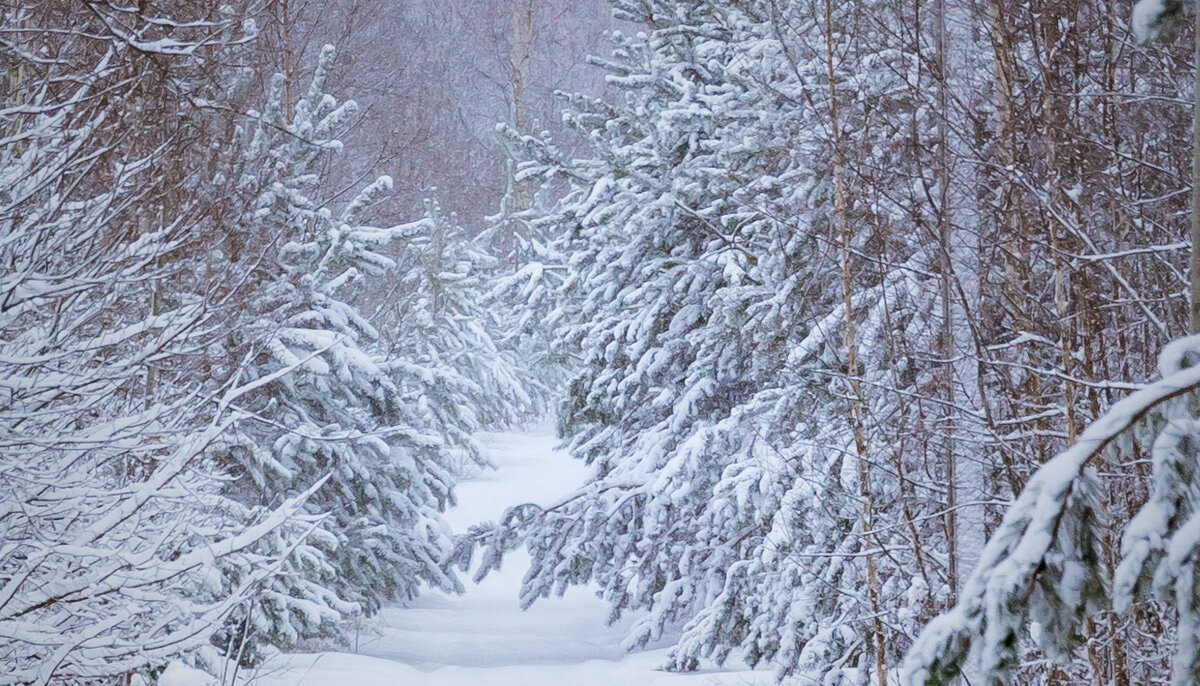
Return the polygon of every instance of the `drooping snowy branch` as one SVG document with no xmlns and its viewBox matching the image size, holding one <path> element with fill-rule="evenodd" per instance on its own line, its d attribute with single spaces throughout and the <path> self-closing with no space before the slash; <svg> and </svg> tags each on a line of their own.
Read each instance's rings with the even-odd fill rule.
<svg viewBox="0 0 1200 686">
<path fill-rule="evenodd" d="M 1044 647 L 1053 655 L 1063 656 L 1077 644 L 1079 625 L 1089 612 L 1104 606 L 1106 585 L 1099 557 L 1099 532 L 1103 522 L 1094 491 L 1097 486 L 1084 468 L 1124 433 L 1155 411 L 1162 412 L 1166 419 L 1152 450 L 1156 484 L 1153 495 L 1125 530 L 1121 562 L 1113 594 L 1118 607 L 1128 607 L 1136 592 L 1144 592 L 1147 579 L 1153 575 L 1157 587 L 1171 588 L 1189 568 L 1199 540 L 1189 518 L 1194 508 L 1188 489 L 1195 476 L 1193 447 L 1199 437 L 1188 400 L 1200 385 L 1200 335 L 1174 341 L 1163 350 L 1159 364 L 1163 378 L 1123 398 L 1083 432 L 1075 444 L 1046 463 L 1032 477 L 988 543 L 956 606 L 927 626 L 905 660 L 903 680 L 908 686 L 928 686 L 949 683 L 964 669 L 972 649 L 980 658 L 982 672 L 991 684 L 1008 684 L 1017 662 L 1017 645 L 1027 621 L 1041 622 Z M 1196 673 L 1194 651 L 1185 641 L 1180 644 L 1173 683 L 1193 683 Z M 1182 633 L 1190 630 L 1197 608 L 1186 602 L 1179 606 Z M 1185 595 L 1191 584 L 1182 584 Z"/>
</svg>

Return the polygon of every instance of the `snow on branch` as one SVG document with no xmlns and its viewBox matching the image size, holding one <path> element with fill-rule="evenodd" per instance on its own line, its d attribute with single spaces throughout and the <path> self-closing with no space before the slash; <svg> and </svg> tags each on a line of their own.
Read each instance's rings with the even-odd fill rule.
<svg viewBox="0 0 1200 686">
<path fill-rule="evenodd" d="M 1054 658 L 1063 656 L 1078 643 L 1077 629 L 1089 610 L 1098 608 L 1105 595 L 1098 553 L 1100 520 L 1093 479 L 1084 468 L 1124 432 L 1168 402 L 1200 389 L 1200 334 L 1169 343 L 1160 354 L 1161 380 L 1142 388 L 1114 405 L 1085 431 L 1075 444 L 1046 463 L 1034 474 L 989 541 L 955 608 L 930 622 L 913 645 L 904 664 L 901 681 L 907 686 L 930 686 L 950 683 L 963 669 L 974 648 L 987 684 L 1008 684 L 1016 664 L 1019 633 L 1028 618 L 1042 623 L 1039 642 Z M 1164 457 L 1164 440 L 1155 442 L 1156 493 L 1128 527 L 1123 546 L 1125 559 L 1118 574 L 1117 598 L 1124 606 L 1138 585 L 1135 580 L 1155 547 L 1162 551 L 1170 534 L 1163 509 L 1162 489 L 1173 479 L 1160 471 L 1171 461 Z M 1174 565 L 1174 578 L 1196 547 L 1194 516 L 1178 531 L 1187 548 L 1181 556 L 1178 542 L 1165 552 L 1168 566 Z M 1181 656 L 1188 647 L 1181 642 L 1174 683 L 1194 683 L 1179 672 L 1182 664 L 1194 676 L 1194 658 Z M 1190 607 L 1180 606 L 1181 636 L 1186 628 Z M 1179 408 L 1166 407 L 1164 415 L 1178 414 Z M 1178 432 L 1164 430 L 1163 434 L 1178 438 Z M 1166 442 L 1177 450 L 1179 440 Z M 1189 434 L 1193 446 L 1197 433 Z"/>
<path fill-rule="evenodd" d="M 1181 12 L 1182 7 L 1179 0 L 1139 0 L 1133 7 L 1131 19 L 1131 28 L 1137 40 L 1143 43 L 1149 43 L 1159 36 L 1161 32 L 1177 18 Z"/>
</svg>

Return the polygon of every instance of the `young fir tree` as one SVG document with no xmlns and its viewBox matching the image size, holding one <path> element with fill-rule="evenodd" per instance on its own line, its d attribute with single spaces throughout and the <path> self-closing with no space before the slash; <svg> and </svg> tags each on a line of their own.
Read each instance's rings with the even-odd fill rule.
<svg viewBox="0 0 1200 686">
<path fill-rule="evenodd" d="M 545 389 L 561 389 L 565 387 L 578 356 L 560 343 L 556 335 L 560 326 L 573 315 L 573 302 L 562 298 L 562 285 L 567 271 L 566 257 L 555 237 L 556 224 L 547 218 L 548 193 L 540 192 L 530 198 L 530 207 L 524 207 L 516 187 L 530 184 L 525 177 L 531 170 L 512 174 L 498 214 L 488 218 L 489 226 L 475 240 L 497 257 L 495 266 L 489 273 L 489 290 L 484 300 L 496 320 L 494 339 L 502 350 L 510 351 Z M 557 158 L 554 142 L 548 134 L 531 142 L 510 126 L 498 125 L 497 137 L 514 158 L 530 143 Z M 550 396 L 542 396 L 547 405 L 538 411 L 543 413 L 549 410 Z M 507 161 L 515 169 L 516 158 Z"/>
<path fill-rule="evenodd" d="M 453 216 L 444 216 L 437 201 L 426 200 L 424 218 L 400 227 L 410 236 L 396 259 L 399 265 L 392 280 L 383 315 L 389 369 L 398 386 L 422 408 L 431 423 L 428 429 L 477 461 L 479 457 L 470 435 L 482 428 L 508 425 L 526 418 L 545 405 L 546 392 L 516 349 L 506 348 L 497 340 L 505 315 L 489 296 L 498 262 L 478 239 L 471 239 Z"/>
<path fill-rule="evenodd" d="M 593 155 L 572 161 L 538 138 L 524 141 L 539 157 L 521 173 L 551 183 L 566 179 L 571 190 L 540 220 L 561 230 L 569 266 L 561 298 L 576 308 L 562 344 L 583 352 L 582 369 L 571 381 L 559 426 L 574 455 L 592 465 L 586 486 L 550 508 L 516 507 L 499 527 L 472 532 L 485 551 L 481 573 L 523 532 L 534 563 L 521 592 L 526 605 L 574 584 L 598 583 L 615 616 L 629 609 L 647 609 L 628 639 L 632 647 L 660 638 L 672 623 L 683 624 L 683 635 L 670 656 L 673 668 L 694 669 L 703 656 L 723 660 L 733 652 L 815 680 L 878 670 L 877 656 L 896 660 L 926 605 L 945 595 L 945 577 L 925 576 L 915 534 L 905 528 L 878 533 L 863 512 L 864 494 L 878 493 L 877 509 L 925 522 L 936 501 L 920 505 L 911 488 L 859 467 L 913 459 L 877 437 L 896 425 L 870 424 L 865 456 L 857 452 L 846 356 L 847 322 L 857 326 L 858 371 L 870 381 L 862 413 L 912 425 L 924 420 L 902 397 L 927 391 L 935 384 L 930 370 L 889 342 L 931 340 L 939 292 L 928 266 L 937 256 L 911 233 L 885 230 L 909 217 L 910 183 L 854 194 L 844 251 L 836 213 L 832 126 L 871 134 L 843 138 L 841 155 L 860 161 L 859 181 L 878 165 L 912 173 L 916 159 L 904 134 L 912 123 L 895 113 L 913 110 L 905 75 L 919 60 L 865 32 L 851 33 L 853 15 L 839 10 L 829 34 L 812 31 L 812 19 L 827 22 L 822 7 L 791 5 L 782 13 L 770 2 L 615 2 L 617 18 L 647 24 L 648 34 L 614 35 L 614 55 L 603 63 L 619 96 L 613 103 L 573 95 L 564 117 L 589 142 Z M 839 63 L 829 61 L 829 41 L 852 46 Z M 840 90 L 811 87 L 831 78 L 849 84 Z M 883 256 L 874 263 L 854 257 L 864 251 Z M 916 524 L 932 539 L 941 533 L 927 523 Z M 842 106 L 841 118 L 830 117 L 833 98 Z"/>
<path fill-rule="evenodd" d="M 439 514 L 451 501 L 453 449 L 460 441 L 461 421 L 431 422 L 429 408 L 397 379 L 397 359 L 383 348 L 381 334 L 355 304 L 368 283 L 383 285 L 398 265 L 389 252 L 400 239 L 417 240 L 419 232 L 412 226 L 380 228 L 364 223 L 372 205 L 390 190 L 391 180 L 383 176 L 337 209 L 321 200 L 328 190 L 320 167 L 326 155 L 341 148 L 334 136 L 355 110 L 354 102 L 339 103 L 323 91 L 334 49 L 325 47 L 306 95 L 288 108 L 281 76 L 272 83 L 267 106 L 244 135 L 245 163 L 235 186 L 251 200 L 246 212 L 230 230 L 240 235 L 242 258 L 260 265 L 253 275 L 259 291 L 243 328 L 230 334 L 230 349 L 254 362 L 245 374 L 259 388 L 240 408 L 255 419 L 251 426 L 226 437 L 222 457 L 240 477 L 228 490 L 252 512 L 284 499 L 316 480 L 329 479 L 308 504 L 309 511 L 326 515 L 309 542 L 289 557 L 283 574 L 235 620 L 222 638 L 228 652 L 252 659 L 254 647 L 267 643 L 287 647 L 304 637 L 336 635 L 338 620 L 351 613 L 373 613 L 385 601 L 416 596 L 422 584 L 455 591 L 460 584 L 439 565 L 450 536 Z"/>
</svg>

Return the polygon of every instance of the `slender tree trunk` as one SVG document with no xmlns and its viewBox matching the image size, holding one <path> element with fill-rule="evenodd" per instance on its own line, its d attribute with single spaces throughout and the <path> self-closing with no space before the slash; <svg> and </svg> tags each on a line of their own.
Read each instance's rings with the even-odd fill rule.
<svg viewBox="0 0 1200 686">
<path fill-rule="evenodd" d="M 510 127 L 519 133 L 525 133 L 528 125 L 525 109 L 525 89 L 532 58 L 533 18 L 533 0 L 512 0 L 512 17 L 510 58 L 510 97 L 508 123 Z M 521 213 L 532 206 L 532 191 L 527 184 L 516 181 L 517 164 L 511 152 L 506 162 L 506 186 L 503 203 L 504 214 Z M 503 238 L 507 252 L 511 258 L 514 273 L 520 270 L 522 264 L 521 243 L 517 234 L 520 220 L 507 218 Z"/>
<path fill-rule="evenodd" d="M 528 126 L 527 115 L 525 109 L 525 92 L 532 58 L 533 20 L 533 0 L 512 0 L 512 41 L 510 58 L 511 64 L 511 82 L 510 125 L 519 132 L 525 133 Z M 513 210 L 518 211 L 529 209 L 531 202 L 531 194 L 528 186 L 514 181 L 512 193 Z"/>
<path fill-rule="evenodd" d="M 20 102 L 26 87 L 25 81 L 26 73 L 24 68 L 25 59 L 14 59 L 8 64 L 7 73 L 8 82 L 6 90 L 0 94 L 3 98 L 0 102 L 0 106 L 6 106 L 10 103 Z M 12 52 L 17 53 L 26 49 L 24 43 L 24 35 L 19 29 L 23 28 L 24 20 L 22 11 L 19 5 L 17 9 L 5 9 L 0 12 L 0 17 L 3 21 L 3 25 L 13 26 L 19 30 L 13 31 L 7 39 L 12 42 Z M 0 131 L 4 134 L 14 134 L 21 130 L 21 121 L 19 117 L 11 117 L 7 126 L 0 120 Z M 27 144 L 16 142 L 12 148 L 14 154 L 20 154 L 26 149 Z"/>
<path fill-rule="evenodd" d="M 1066 266 L 1063 261 L 1062 233 L 1064 229 L 1054 215 L 1064 208 L 1063 174 L 1059 165 L 1058 142 L 1067 108 L 1062 106 L 1058 94 L 1068 92 L 1069 85 L 1056 68 L 1051 47 L 1059 38 L 1060 20 L 1067 21 L 1066 11 L 1052 11 L 1048 9 L 1042 15 L 1040 29 L 1044 52 L 1041 63 L 1043 77 L 1042 128 L 1045 145 L 1044 151 L 1048 178 L 1047 202 L 1048 218 L 1047 227 L 1054 271 L 1054 297 L 1058 328 L 1060 360 L 1064 377 L 1063 386 L 1063 406 L 1068 443 L 1074 443 L 1077 431 L 1075 384 L 1069 380 L 1074 371 L 1072 343 L 1070 292 Z"/>
<path fill-rule="evenodd" d="M 510 57 L 512 78 L 511 86 L 512 92 L 512 100 L 510 104 L 510 125 L 522 131 L 527 124 L 524 105 L 525 89 L 532 57 L 532 24 L 533 0 L 512 0 L 512 40 Z"/>
<path fill-rule="evenodd" d="M 290 10 L 290 0 L 280 0 L 282 47 L 283 52 L 284 96 L 285 100 L 284 104 L 287 121 L 291 122 L 293 115 L 293 84 L 295 77 L 294 55 L 292 41 L 292 18 Z"/>
<path fill-rule="evenodd" d="M 947 36 L 945 18 L 945 0 L 935 0 L 933 9 L 935 21 L 934 33 L 938 112 L 937 137 L 938 190 L 937 225 L 941 264 L 941 302 L 942 325 L 940 336 L 943 378 L 947 402 L 943 427 L 943 455 L 946 478 L 946 528 L 948 551 L 948 574 L 950 589 L 949 603 L 953 605 L 957 600 L 959 572 L 957 505 L 958 491 L 954 412 L 955 391 L 954 376 L 954 341 L 952 297 L 952 257 L 950 203 L 950 177 L 947 93 Z"/>
<path fill-rule="evenodd" d="M 984 511 L 978 501 L 991 490 L 986 476 L 988 456 L 980 441 L 991 425 L 983 378 L 986 353 L 976 314 L 981 308 L 981 274 L 986 272 L 981 234 L 974 228 L 984 224 L 978 188 L 984 184 L 978 162 L 980 141 L 972 139 L 970 117 L 962 114 L 964 106 L 969 110 L 976 95 L 969 79 L 973 68 L 963 56 L 976 39 L 963 28 L 985 22 L 971 3 L 954 0 L 933 0 L 931 23 L 934 50 L 933 77 L 936 82 L 936 153 L 931 174 L 937 181 L 934 211 L 938 257 L 934 268 L 940 275 L 941 326 L 939 331 L 940 381 L 944 402 L 937 433 L 942 473 L 947 481 L 944 518 L 950 603 L 955 601 L 961 586 L 973 568 L 986 538 Z"/>
<path fill-rule="evenodd" d="M 1108 637 L 1108 660 L 1110 664 L 1112 686 L 1131 686 L 1126 647 L 1127 633 L 1121 625 L 1121 617 L 1109 609 L 1105 614 Z M 1116 13 L 1124 11 L 1119 4 L 1111 3 L 1106 14 L 1103 85 L 1107 92 L 1115 92 L 1118 87 L 1117 75 L 1119 60 L 1117 56 L 1120 43 L 1118 36 L 1123 27 L 1123 16 L 1119 19 Z M 1085 355 L 1087 360 L 1098 360 L 1101 368 L 1089 372 L 1090 378 L 1112 378 L 1112 373 L 1107 364 L 1106 337 L 1100 315 L 1094 307 L 1089 307 L 1088 325 L 1094 333 L 1087 335 L 1087 340 L 1099 345 L 1098 353 Z M 1122 148 L 1120 131 L 1116 124 L 1115 108 L 1119 107 L 1115 101 L 1106 99 L 1103 104 L 1105 136 L 1115 151 Z M 1111 525 L 1103 539 L 1103 554 L 1110 575 L 1119 562 L 1119 536 Z M 1089 395 L 1093 422 L 1099 415 L 1103 406 L 1099 390 L 1092 388 Z M 1124 197 L 1122 166 L 1125 162 L 1118 156 L 1114 156 L 1113 163 L 1117 170 L 1116 197 Z M 1114 224 L 1126 224 L 1128 219 L 1121 204 L 1114 202 Z M 1117 505 L 1117 509 L 1123 516 L 1130 510 Z M 1114 226 L 1114 233 L 1121 237 L 1123 232 L 1118 226 Z M 1117 245 L 1118 249 L 1124 249 L 1125 239 L 1121 238 Z M 1106 400 L 1111 404 L 1111 395 Z M 1131 450 L 1136 454 L 1137 448 Z"/>
<path fill-rule="evenodd" d="M 1030 284 L 1029 243 L 1030 237 L 1019 191 L 1010 172 L 1002 171 L 999 175 L 1001 197 L 998 212 L 999 235 L 1005 267 L 1005 279 L 1002 298 L 1011 301 L 1014 319 L 1013 326 L 1019 330 L 1035 331 L 1029 302 Z M 1016 131 L 1016 109 L 1013 82 L 1015 75 L 1016 52 L 1013 45 L 1004 0 L 992 0 L 989 4 L 989 26 L 993 51 L 993 93 L 997 124 L 995 153 L 1000 171 L 1014 169 L 1021 156 Z M 1029 373 L 1022 381 L 1007 390 L 1010 396 L 1023 397 L 1033 405 L 1041 405 L 1041 380 L 1037 374 Z M 1015 455 L 1008 447 L 1000 446 L 1011 493 L 1019 493 L 1025 484 L 1019 475 L 1018 462 L 1024 455 Z M 1024 359 L 1031 347 L 1029 343 L 1021 343 L 1016 350 L 1017 359 Z M 1041 463 L 1042 442 L 1038 442 L 1037 463 Z M 1035 430 L 1042 428 L 1040 419 L 1033 422 Z"/>
<path fill-rule="evenodd" d="M 445 250 L 445 225 L 439 209 L 434 206 L 434 223 L 429 260 L 426 266 L 426 274 L 429 281 L 431 294 L 430 303 L 430 313 L 436 319 L 442 308 L 442 298 L 440 274 Z"/>
<path fill-rule="evenodd" d="M 1200 244 L 1200 10 L 1194 13 L 1194 54 L 1193 59 L 1194 81 L 1194 108 L 1193 106 L 1191 217 L 1190 235 L 1192 248 L 1189 272 L 1191 296 L 1189 314 L 1189 333 L 1200 333 L 1200 256 L 1197 249 Z"/>
<path fill-rule="evenodd" d="M 847 370 L 852 396 L 852 424 L 857 463 L 859 494 L 862 504 L 861 525 L 864 537 L 874 530 L 874 501 L 870 483 L 870 471 L 864 422 L 864 402 L 859 376 L 857 340 L 853 296 L 852 244 L 844 177 L 845 173 L 845 161 L 840 128 L 836 72 L 834 62 L 834 38 L 832 0 L 825 0 L 825 22 L 826 62 L 830 103 L 831 139 L 833 150 L 833 170 L 835 197 L 835 214 L 841 245 L 843 299 L 846 326 Z M 887 686 L 887 665 L 881 613 L 881 591 L 874 553 L 865 556 L 868 588 L 872 617 L 869 643 L 874 651 L 876 677 L 878 686 Z"/>
</svg>

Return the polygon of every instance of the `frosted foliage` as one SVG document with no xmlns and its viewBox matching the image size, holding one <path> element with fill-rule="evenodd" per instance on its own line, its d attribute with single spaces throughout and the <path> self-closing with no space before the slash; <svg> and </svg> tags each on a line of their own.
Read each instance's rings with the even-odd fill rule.
<svg viewBox="0 0 1200 686">
<path fill-rule="evenodd" d="M 5 92 L 5 136 L 0 141 L 0 306 L 0 658 L 0 684 L 104 683 L 202 647 L 230 612 L 242 603 L 278 568 L 280 555 L 258 549 L 259 541 L 277 534 L 281 553 L 296 543 L 282 528 L 306 528 L 314 519 L 299 512 L 313 482 L 249 516 L 217 493 L 227 475 L 208 460 L 208 451 L 245 419 L 238 406 L 251 390 L 234 370 L 214 371 L 205 352 L 230 310 L 200 278 L 207 268 L 189 230 L 206 215 L 200 180 L 173 176 L 172 165 L 196 162 L 168 144 L 131 140 L 121 127 L 132 106 L 125 89 L 136 91 L 147 108 L 164 92 L 149 71 L 127 69 L 130 56 L 114 49 L 91 52 L 48 31 L 42 56 L 50 86 Z M 186 38 L 198 32 L 185 27 L 160 48 L 162 72 L 187 81 L 198 95 L 210 92 L 213 83 L 199 80 Z M 203 117 L 172 98 L 172 132 L 192 132 Z M 119 30 L 96 20 L 121 11 L 106 7 L 70 17 L 85 31 Z M 199 39 L 215 44 L 238 37 L 225 20 L 206 24 Z M 29 8 L 0 16 L 5 35 L 14 35 L 12 21 L 52 21 Z M 5 42 L 0 59 L 15 66 L 13 44 Z M 242 570 L 236 579 L 221 579 L 222 566 Z"/>
<path fill-rule="evenodd" d="M 547 193 L 537 193 L 530 209 L 518 210 L 513 208 L 512 187 L 503 199 L 500 213 L 488 219 L 489 225 L 476 241 L 498 257 L 489 273 L 484 301 L 495 320 L 494 326 L 496 345 L 515 355 L 536 379 L 534 400 L 545 414 L 549 404 L 566 385 L 574 361 L 572 351 L 557 338 L 559 327 L 573 316 L 575 301 L 559 297 L 566 271 L 566 256 L 559 241 L 555 241 L 556 225 L 546 217 L 546 207 L 550 200 Z M 497 134 L 512 152 L 524 149 L 528 141 L 510 126 L 498 125 Z M 549 135 L 545 135 L 536 142 L 556 157 L 561 157 Z"/>
<path fill-rule="evenodd" d="M 178 661 L 171 661 L 159 676 L 156 682 L 157 686 L 212 686 L 217 683 L 212 676 L 204 672 L 190 667 Z"/>
<path fill-rule="evenodd" d="M 1010 684 L 1017 661 L 1017 642 L 1030 621 L 1043 627 L 1033 636 L 1051 656 L 1065 656 L 1078 642 L 1084 617 L 1112 602 L 1118 610 L 1127 609 L 1136 598 L 1153 594 L 1175 605 L 1178 612 L 1178 640 L 1172 672 L 1172 684 L 1194 684 L 1200 675 L 1195 639 L 1200 610 L 1196 602 L 1194 556 L 1200 541 L 1196 513 L 1200 490 L 1196 467 L 1198 432 L 1195 391 L 1200 385 L 1200 336 L 1190 336 L 1167 345 L 1159 358 L 1162 378 L 1117 403 L 1083 433 L 1077 443 L 1051 460 L 1036 472 L 989 541 L 956 606 L 925 628 L 904 663 L 903 682 L 912 686 L 950 683 L 973 658 L 989 684 Z M 1121 559 L 1108 596 L 1099 544 L 1106 524 L 1100 510 L 1091 468 L 1086 466 L 1131 427 L 1149 415 L 1158 427 L 1152 449 L 1153 487 L 1150 497 L 1122 532 Z"/>
<path fill-rule="evenodd" d="M 288 558 L 282 573 L 249 609 L 237 613 L 219 640 L 231 652 L 248 649 L 247 660 L 266 642 L 289 648 L 305 637 L 338 637 L 342 618 L 376 611 L 384 601 L 414 597 L 423 584 L 452 591 L 460 586 L 440 565 L 450 535 L 440 513 L 452 500 L 453 470 L 474 423 L 439 416 L 422 395 L 413 391 L 401 353 L 393 351 L 358 304 L 367 288 L 383 288 L 397 271 L 397 255 L 422 238 L 416 225 L 381 227 L 366 223 L 373 205 L 391 190 L 391 179 L 381 176 L 339 208 L 320 200 L 330 191 L 320 173 L 325 155 L 342 148 L 335 135 L 356 108 L 323 92 L 334 54 L 327 45 L 306 94 L 286 112 L 281 79 L 275 80 L 257 125 L 243 131 L 245 165 L 237 186 L 251 201 L 240 226 L 247 253 L 263 252 L 278 266 L 261 273 L 260 294 L 232 351 L 255 361 L 246 373 L 260 388 L 242 407 L 257 419 L 253 426 L 226 437 L 218 457 L 241 477 L 227 491 L 253 511 L 327 476 L 329 481 L 309 500 L 308 511 L 325 515 L 313 535 Z M 272 538 L 271 550 L 283 543 Z"/>
<path fill-rule="evenodd" d="M 470 467 L 481 459 L 470 435 L 483 427 L 503 426 L 527 417 L 545 405 L 546 389 L 537 382 L 528 361 L 501 340 L 506 311 L 494 305 L 489 296 L 498 263 L 479 241 L 471 239 L 453 216 L 444 215 L 436 201 L 426 200 L 424 217 L 400 228 L 409 237 L 397 257 L 399 265 L 392 283 L 393 298 L 388 304 L 383 335 L 389 352 L 389 369 L 405 394 L 427 409 L 434 431 L 446 437 L 461 454 L 460 466 Z"/>
<path fill-rule="evenodd" d="M 808 87 L 825 79 L 824 48 L 772 18 L 772 2 L 614 2 L 617 19 L 645 25 L 645 33 L 614 33 L 612 57 L 599 61 L 616 96 L 609 100 L 566 95 L 564 120 L 589 142 L 589 154 L 571 158 L 543 137 L 524 137 L 518 146 L 531 157 L 518 169 L 521 180 L 571 184 L 561 202 L 521 215 L 534 226 L 553 226 L 562 238 L 553 247 L 568 259 L 553 316 L 567 324 L 560 348 L 582 355 L 581 370 L 570 381 L 559 427 L 573 455 L 589 464 L 590 478 L 582 488 L 551 507 L 518 506 L 493 525 L 476 527 L 456 552 L 464 565 L 479 548 L 478 575 L 498 566 L 503 552 L 524 544 L 534 560 L 521 593 L 525 605 L 581 584 L 597 583 L 614 617 L 640 609 L 625 645 L 636 648 L 683 630 L 667 666 L 695 670 L 702 659 L 734 656 L 818 681 L 856 678 L 872 648 L 860 628 L 869 616 L 864 557 L 882 546 L 894 551 L 880 566 L 888 610 L 888 624 L 912 633 L 945 586 L 920 577 L 916 560 L 898 535 L 863 531 L 844 376 L 846 311 L 841 304 L 840 274 L 828 257 L 830 175 L 828 91 Z M 891 271 L 869 277 L 855 296 L 855 319 L 873 387 L 908 389 L 928 382 L 929 374 L 889 359 L 888 340 L 929 341 L 928 320 L 938 303 L 923 247 L 900 235 L 893 247 L 904 256 Z M 874 114 L 890 106 L 916 56 L 895 50 L 863 50 L 838 67 L 854 87 L 841 104 L 853 125 L 875 132 Z M 882 135 L 861 142 L 863 156 L 895 170 L 909 163 L 904 142 Z M 902 206 L 879 202 L 857 209 L 864 242 L 874 221 L 907 216 Z M 867 399 L 873 417 L 911 417 L 896 394 L 874 393 Z M 896 460 L 891 446 L 879 441 L 869 459 L 885 465 Z M 888 648 L 897 659 L 907 644 L 898 630 Z M 876 483 L 894 504 L 904 495 Z"/>
</svg>

